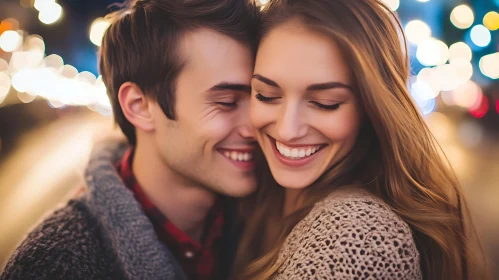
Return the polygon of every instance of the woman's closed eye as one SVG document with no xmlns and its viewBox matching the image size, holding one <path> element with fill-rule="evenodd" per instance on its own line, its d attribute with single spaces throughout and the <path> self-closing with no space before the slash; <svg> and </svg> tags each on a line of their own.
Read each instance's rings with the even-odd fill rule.
<svg viewBox="0 0 499 280">
<path fill-rule="evenodd" d="M 328 105 L 315 101 L 311 101 L 309 102 L 320 109 L 329 111 L 333 111 L 339 109 L 339 107 L 344 103 L 339 103 Z"/>
<path fill-rule="evenodd" d="M 259 93 L 257 93 L 256 96 L 257 100 L 258 100 L 265 103 L 270 103 L 276 100 L 282 98 L 280 97 L 267 97 Z"/>
</svg>

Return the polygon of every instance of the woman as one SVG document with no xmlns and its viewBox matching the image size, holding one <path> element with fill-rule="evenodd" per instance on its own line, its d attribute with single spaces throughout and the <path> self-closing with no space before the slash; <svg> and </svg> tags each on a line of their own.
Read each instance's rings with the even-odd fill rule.
<svg viewBox="0 0 499 280">
<path fill-rule="evenodd" d="M 251 119 L 272 175 L 263 176 L 260 191 L 252 198 L 247 208 L 246 223 L 237 256 L 234 279 L 467 279 L 467 245 L 461 206 L 463 199 L 455 176 L 441 156 L 431 134 L 410 97 L 407 87 L 409 67 L 405 42 L 400 41 L 401 28 L 393 13 L 378 0 L 271 0 L 263 11 L 263 22 L 252 87 Z"/>
</svg>

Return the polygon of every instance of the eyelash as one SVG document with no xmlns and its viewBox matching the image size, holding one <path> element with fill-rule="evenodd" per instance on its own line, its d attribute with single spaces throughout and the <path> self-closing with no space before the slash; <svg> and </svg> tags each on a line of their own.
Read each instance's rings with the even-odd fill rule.
<svg viewBox="0 0 499 280">
<path fill-rule="evenodd" d="M 331 105 L 326 105 L 319 103 L 315 101 L 310 101 L 310 103 L 314 104 L 316 106 L 320 109 L 328 111 L 333 111 L 339 109 L 339 107 L 343 104 L 339 103 Z"/>
<path fill-rule="evenodd" d="M 230 103 L 228 102 L 216 102 L 216 104 L 220 105 L 227 108 L 235 108 L 237 107 L 237 103 L 235 102 Z"/>
<path fill-rule="evenodd" d="M 319 109 L 329 111 L 333 111 L 338 109 L 342 104 L 343 103 L 339 103 L 331 105 L 325 105 L 315 101 L 310 101 L 310 103 L 311 103 L 318 107 Z M 258 100 L 264 103 L 270 103 L 278 99 L 280 99 L 280 97 L 266 97 L 258 93 L 256 96 L 257 100 Z"/>
<path fill-rule="evenodd" d="M 267 103 L 271 103 L 271 102 L 276 100 L 280 98 L 278 97 L 266 97 L 259 93 L 256 96 L 257 99 L 262 102 Z"/>
</svg>

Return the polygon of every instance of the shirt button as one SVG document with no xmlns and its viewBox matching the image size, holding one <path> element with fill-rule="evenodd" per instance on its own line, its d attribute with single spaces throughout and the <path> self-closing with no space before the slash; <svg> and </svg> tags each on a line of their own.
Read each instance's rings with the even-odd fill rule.
<svg viewBox="0 0 499 280">
<path fill-rule="evenodd" d="M 187 259 L 192 259 L 194 257 L 194 253 L 191 251 L 186 251 L 184 254 Z"/>
</svg>

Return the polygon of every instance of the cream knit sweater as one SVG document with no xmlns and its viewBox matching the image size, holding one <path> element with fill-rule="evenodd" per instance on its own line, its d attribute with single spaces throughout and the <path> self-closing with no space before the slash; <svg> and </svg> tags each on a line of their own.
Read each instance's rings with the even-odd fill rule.
<svg viewBox="0 0 499 280">
<path fill-rule="evenodd" d="M 367 192 L 359 189 L 352 188 L 348 190 L 336 191 L 315 206 L 311 212 L 301 221 L 294 228 L 283 245 L 277 263 L 283 263 L 274 279 L 278 280 L 335 279 L 422 279 L 420 267 L 420 258 L 409 226 L 384 203 Z"/>
</svg>

